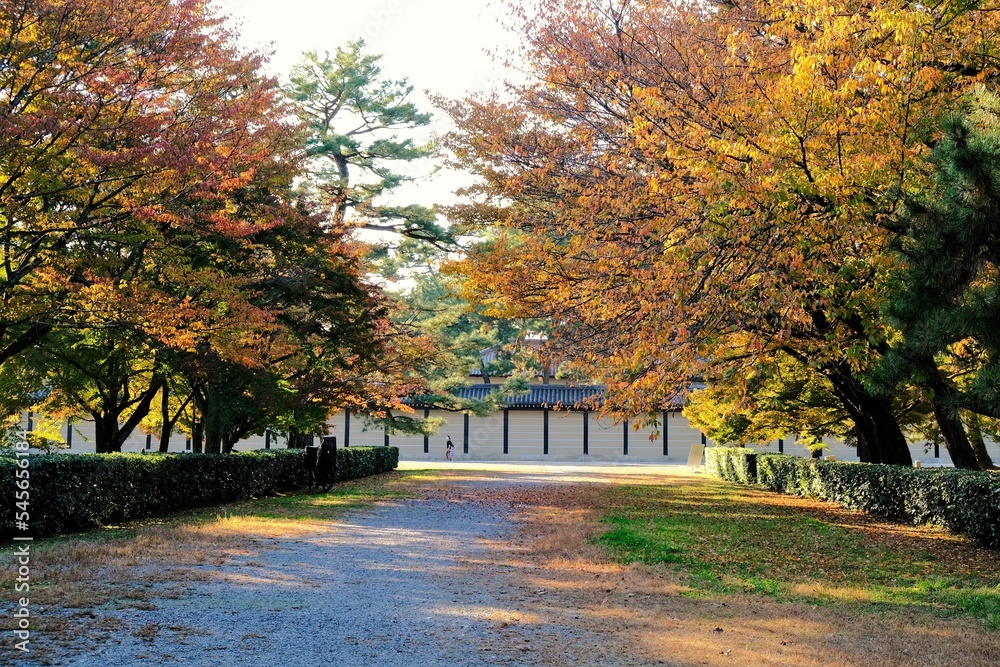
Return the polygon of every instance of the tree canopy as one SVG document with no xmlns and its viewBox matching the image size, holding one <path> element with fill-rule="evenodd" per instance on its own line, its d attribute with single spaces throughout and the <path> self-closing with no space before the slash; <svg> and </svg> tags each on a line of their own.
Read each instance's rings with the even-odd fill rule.
<svg viewBox="0 0 1000 667">
<path fill-rule="evenodd" d="M 378 289 L 365 280 L 361 246 L 323 214 L 323 203 L 296 189 L 309 158 L 308 134 L 274 80 L 261 74 L 263 56 L 238 49 L 235 35 L 206 0 L 76 1 L 3 0 L 0 26 L 0 228 L 0 385 L 12 390 L 2 398 L 6 415 L 32 405 L 57 413 L 88 415 L 98 423 L 98 451 L 116 451 L 137 424 L 159 420 L 163 448 L 175 423 L 185 423 L 210 451 L 226 450 L 241 437 L 272 425 L 290 432 L 320 429 L 336 406 L 361 405 L 377 410 L 399 405 L 400 360 L 388 335 L 387 307 Z"/>
<path fill-rule="evenodd" d="M 412 134 L 430 123 L 431 115 L 421 111 L 410 98 L 413 89 L 406 79 L 390 80 L 382 74 L 378 55 L 364 53 L 364 41 L 358 40 L 337 49 L 333 55 L 308 52 L 291 73 L 286 89 L 308 131 L 307 150 L 309 168 L 306 186 L 329 210 L 332 224 L 339 226 L 349 224 L 374 231 L 395 233 L 411 240 L 434 244 L 447 243 L 450 235 L 436 220 L 436 212 L 424 206 L 391 204 L 384 198 L 405 183 L 414 181 L 412 170 L 419 162 L 433 155 L 435 148 L 431 143 L 418 143 Z"/>
<path fill-rule="evenodd" d="M 851 420 L 862 461 L 909 464 L 910 456 L 890 395 L 874 390 L 865 375 L 888 349 L 894 331 L 883 315 L 888 278 L 900 264 L 887 248 L 894 235 L 888 226 L 904 197 L 935 187 L 930 155 L 945 117 L 968 107 L 970 92 L 997 73 L 996 13 L 977 3 L 925 5 L 897 1 L 692 3 L 545 0 L 519 4 L 525 36 L 524 59 L 535 82 L 509 88 L 504 95 L 471 98 L 447 107 L 460 130 L 448 139 L 457 160 L 483 177 L 469 204 L 455 208 L 454 216 L 490 233 L 466 265 L 471 295 L 503 313 L 553 318 L 556 342 L 571 349 L 609 385 L 609 402 L 624 414 L 654 417 L 661 406 L 698 376 L 733 377 L 782 354 L 822 375 Z"/>
</svg>

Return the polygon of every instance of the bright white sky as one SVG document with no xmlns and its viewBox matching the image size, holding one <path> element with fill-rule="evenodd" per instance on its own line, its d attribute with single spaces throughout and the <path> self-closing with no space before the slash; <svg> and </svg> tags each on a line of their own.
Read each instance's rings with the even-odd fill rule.
<svg viewBox="0 0 1000 667">
<path fill-rule="evenodd" d="M 244 43 L 265 50 L 273 49 L 272 70 L 279 75 L 287 73 L 305 50 L 331 51 L 355 39 L 364 38 L 370 52 L 383 54 L 383 70 L 393 78 L 408 77 L 418 91 L 425 89 L 455 97 L 501 79 L 502 75 L 484 50 L 510 45 L 513 39 L 500 24 L 505 10 L 499 0 L 215 0 L 237 21 Z"/>
<path fill-rule="evenodd" d="M 487 50 L 503 53 L 511 48 L 516 38 L 502 27 L 505 11 L 501 0 L 214 0 L 233 18 L 245 45 L 258 50 L 274 52 L 269 69 L 282 79 L 300 59 L 304 51 L 332 52 L 349 41 L 364 37 L 369 53 L 382 54 L 383 74 L 392 79 L 408 78 L 418 94 L 414 99 L 427 111 L 434 111 L 423 95 L 424 90 L 454 98 L 464 97 L 468 92 L 499 87 L 505 75 L 500 65 L 494 62 Z M 411 203 L 450 203 L 452 191 L 465 180 L 453 174 L 445 174 L 409 187 L 401 195 Z M 447 127 L 440 118 L 433 129 L 445 131 Z"/>
</svg>

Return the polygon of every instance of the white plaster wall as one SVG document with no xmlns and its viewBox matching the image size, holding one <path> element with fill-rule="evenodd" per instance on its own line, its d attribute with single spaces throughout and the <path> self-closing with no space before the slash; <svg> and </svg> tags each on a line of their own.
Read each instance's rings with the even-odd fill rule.
<svg viewBox="0 0 1000 667">
<path fill-rule="evenodd" d="M 96 447 L 95 424 L 91 421 L 75 421 L 59 420 L 58 427 L 59 432 L 64 441 L 70 444 L 70 448 L 57 450 L 63 453 L 94 453 Z M 153 433 L 151 437 L 140 429 L 136 429 L 122 446 L 122 452 L 135 453 L 147 451 L 159 452 L 159 433 Z M 266 444 L 266 435 L 252 435 L 240 441 L 234 448 L 238 451 L 264 449 Z M 176 428 L 171 435 L 168 452 L 179 453 L 187 451 L 188 434 Z M 275 449 L 285 448 L 286 444 L 285 440 L 273 433 L 270 440 L 270 448 Z M 39 421 L 46 418 L 32 414 L 31 425 L 33 431 L 40 427 Z M 26 414 L 21 420 L 20 425 L 22 429 L 28 429 L 29 421 Z"/>
<path fill-rule="evenodd" d="M 624 445 L 623 424 L 617 424 L 612 420 L 599 417 L 591 412 L 589 420 L 589 460 L 618 460 L 623 458 Z"/>
<path fill-rule="evenodd" d="M 469 439 L 469 454 L 462 456 L 470 460 L 503 460 L 503 413 L 499 412 L 485 417 L 478 417 L 470 414 Z"/>
<path fill-rule="evenodd" d="M 349 440 L 349 446 L 383 446 L 385 430 L 382 425 L 369 425 L 363 415 L 351 412 L 349 418 L 350 425 Z M 338 446 L 342 446 L 347 443 L 346 414 L 342 411 L 335 415 L 333 419 L 328 422 L 332 427 L 329 433 L 337 437 Z"/>
<path fill-rule="evenodd" d="M 543 460 L 544 434 L 543 411 L 525 410 L 508 410 L 508 458 L 512 460 Z"/>
<path fill-rule="evenodd" d="M 463 423 L 464 415 L 460 413 L 451 412 L 440 410 L 431 410 L 430 417 L 444 420 L 444 425 L 440 431 L 429 438 L 429 455 L 431 459 L 445 459 L 447 437 L 450 436 L 455 447 L 455 457 L 457 461 L 463 454 L 463 433 L 464 427 Z"/>
<path fill-rule="evenodd" d="M 628 427 L 629 453 L 623 460 L 650 461 L 666 461 L 663 452 L 663 434 L 652 427 L 642 427 L 637 430 L 631 422 Z"/>
<path fill-rule="evenodd" d="M 589 414 L 589 455 L 583 455 L 583 434 L 584 412 L 549 411 L 549 455 L 543 455 L 543 419 L 541 410 L 509 410 L 509 454 L 503 455 L 503 412 L 484 417 L 469 417 L 469 454 L 463 453 L 464 417 L 461 413 L 432 410 L 431 416 L 445 420 L 445 427 L 429 439 L 429 453 L 423 452 L 423 436 L 391 435 L 389 444 L 400 448 L 400 458 L 408 460 L 444 460 L 446 437 L 450 434 L 455 445 L 456 459 L 530 461 L 606 461 L 686 463 L 691 446 L 701 442 L 701 433 L 679 412 L 669 412 L 660 433 L 650 442 L 651 428 L 636 430 L 629 424 L 629 454 L 624 456 L 623 425 Z M 72 432 L 70 453 L 94 453 L 93 422 L 77 421 L 70 426 L 63 420 L 57 425 L 64 440 L 69 428 Z M 366 428 L 363 416 L 351 414 L 350 445 L 355 446 L 382 446 L 385 441 L 382 427 Z M 941 445 L 939 458 L 934 457 L 933 446 L 918 442 L 910 445 L 912 457 L 927 466 L 952 465 L 947 450 Z M 858 461 L 855 448 L 833 439 L 825 439 L 828 449 L 823 453 L 847 461 Z M 123 452 L 140 452 L 146 449 L 147 435 L 137 429 L 125 444 Z M 342 410 L 331 417 L 329 424 L 340 445 L 344 444 L 345 416 Z M 235 449 L 243 451 L 265 448 L 265 435 L 254 435 L 238 443 Z M 171 436 L 170 452 L 185 452 L 187 435 L 179 430 Z M 784 452 L 791 455 L 809 456 L 809 452 L 792 438 L 784 440 Z M 1000 464 L 1000 444 L 988 440 L 987 447 L 994 462 Z M 774 441 L 753 448 L 766 453 L 778 453 L 778 442 Z M 270 448 L 279 449 L 286 447 L 284 439 L 272 434 Z M 151 442 L 152 451 L 158 451 L 158 438 L 154 435 Z M 32 424 L 37 429 L 41 416 L 32 415 Z M 25 414 L 21 420 L 21 428 L 28 428 L 28 418 Z M 667 445 L 668 457 L 663 456 L 664 437 Z"/>
<path fill-rule="evenodd" d="M 692 445 L 702 444 L 702 433 L 691 425 L 681 412 L 669 412 L 666 420 L 668 455 L 668 461 L 676 463 L 687 463 Z M 706 438 L 706 442 L 709 447 L 715 443 L 711 440 Z"/>
<path fill-rule="evenodd" d="M 584 412 L 550 411 L 549 416 L 549 455 L 548 460 L 561 460 L 580 461 L 585 460 L 583 453 L 583 428 Z"/>
</svg>

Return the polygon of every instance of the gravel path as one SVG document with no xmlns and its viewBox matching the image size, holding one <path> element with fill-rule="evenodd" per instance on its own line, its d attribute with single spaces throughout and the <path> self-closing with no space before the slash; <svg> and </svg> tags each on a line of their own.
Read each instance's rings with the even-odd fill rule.
<svg viewBox="0 0 1000 667">
<path fill-rule="evenodd" d="M 551 664 L 545 654 L 547 646 L 576 647 L 574 664 L 621 664 L 615 655 L 602 655 L 602 637 L 566 625 L 517 622 L 518 609 L 531 601 L 504 598 L 503 566 L 490 556 L 511 530 L 511 505 L 497 502 L 455 502 L 434 494 L 429 498 L 386 503 L 350 514 L 326 531 L 304 537 L 274 541 L 254 556 L 207 569 L 219 574 L 208 579 L 190 581 L 183 596 L 175 599 L 156 598 L 153 610 L 113 609 L 94 610 L 120 628 L 99 645 L 80 647 L 85 653 L 56 655 L 56 664 L 78 667 L 191 665 L 238 666 L 455 666 Z M 526 484 L 515 479 L 461 482 L 464 498 L 490 486 Z M 562 652 L 559 663 L 572 656 Z"/>
</svg>

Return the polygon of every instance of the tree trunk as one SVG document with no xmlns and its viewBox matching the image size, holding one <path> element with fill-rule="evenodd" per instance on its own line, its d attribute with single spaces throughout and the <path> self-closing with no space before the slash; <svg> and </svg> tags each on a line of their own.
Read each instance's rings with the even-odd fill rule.
<svg viewBox="0 0 1000 667">
<path fill-rule="evenodd" d="M 161 399 L 161 430 L 159 442 L 159 453 L 168 453 L 169 442 L 173 424 L 170 418 L 169 405 L 169 387 L 165 384 L 163 385 Z"/>
<path fill-rule="evenodd" d="M 928 387 L 933 393 L 932 404 L 934 413 L 953 464 L 957 468 L 979 470 L 981 466 L 966 433 L 965 429 L 955 405 L 955 397 L 954 392 L 941 376 L 939 370 L 935 366 L 929 373 Z"/>
<path fill-rule="evenodd" d="M 168 453 L 169 442 L 170 436 L 174 427 L 183 415 L 189 403 L 194 399 L 195 394 L 193 390 L 179 407 L 176 413 L 171 417 L 169 411 L 169 395 L 164 399 L 161 405 L 162 415 L 162 428 L 160 440 L 160 453 Z M 168 389 L 165 384 L 164 391 Z"/>
<path fill-rule="evenodd" d="M 226 427 L 226 417 L 224 409 L 225 399 L 221 397 L 219 386 L 210 382 L 205 385 L 203 395 L 202 420 L 205 445 L 205 453 L 219 454 L 223 452 L 223 444 Z"/>
<path fill-rule="evenodd" d="M 203 453 L 203 423 L 200 419 L 193 422 L 192 429 L 192 449 L 193 453 Z"/>
<path fill-rule="evenodd" d="M 339 182 L 336 187 L 334 198 L 334 204 L 333 226 L 338 227 L 344 225 L 346 218 L 346 214 L 348 203 L 350 186 L 349 165 L 347 157 L 338 152 L 333 154 L 334 159 L 338 167 L 339 178 Z"/>
<path fill-rule="evenodd" d="M 972 417 L 968 422 L 968 426 L 967 430 L 969 439 L 976 457 L 976 459 L 982 469 L 986 470 L 997 469 L 986 448 L 978 415 L 972 415 Z"/>
<path fill-rule="evenodd" d="M 222 427 L 218 403 L 215 394 L 210 387 L 206 393 L 208 397 L 202 419 L 205 444 L 204 453 L 215 454 L 222 453 Z"/>
<path fill-rule="evenodd" d="M 244 438 L 254 432 L 260 430 L 257 421 L 249 417 L 244 417 L 237 423 L 229 425 L 223 436 L 223 453 L 232 453 L 236 444 Z"/>
<path fill-rule="evenodd" d="M 819 370 L 832 382 L 835 393 L 854 422 L 858 441 L 858 452 L 860 460 L 864 462 L 912 466 L 912 459 L 906 439 L 892 411 L 890 402 L 886 399 L 872 394 L 854 377 L 849 368 L 839 365 L 835 367 L 825 367 Z"/>
<path fill-rule="evenodd" d="M 121 451 L 121 441 L 115 446 L 118 424 L 115 416 L 104 414 L 99 415 L 93 415 L 95 422 L 95 450 L 97 454 L 115 453 Z"/>
<path fill-rule="evenodd" d="M 976 470 L 981 469 L 981 467 L 961 421 L 945 407 L 941 405 L 939 399 L 935 396 L 933 403 L 934 414 L 944 439 L 946 448 L 955 467 Z"/>
<path fill-rule="evenodd" d="M 222 434 L 215 424 L 208 424 L 208 428 L 205 428 L 205 453 L 217 454 L 222 452 Z"/>
<path fill-rule="evenodd" d="M 113 453 L 120 452 L 124 443 L 142 420 L 148 415 L 152 401 L 159 389 L 160 383 L 159 379 L 154 378 L 153 385 L 146 390 L 125 423 L 120 425 L 118 419 L 125 406 L 117 404 L 105 408 L 103 413 L 95 416 L 95 452 L 100 453 Z"/>
<path fill-rule="evenodd" d="M 857 442 L 856 448 L 859 459 L 863 462 L 870 461 L 871 457 L 871 449 L 866 438 L 866 434 L 861 431 L 856 424 L 853 430 L 854 436 Z"/>
</svg>

